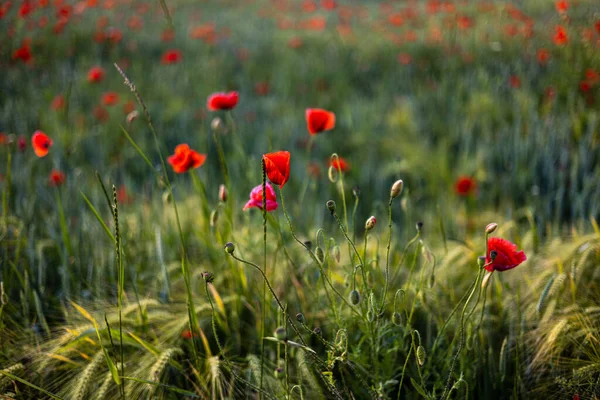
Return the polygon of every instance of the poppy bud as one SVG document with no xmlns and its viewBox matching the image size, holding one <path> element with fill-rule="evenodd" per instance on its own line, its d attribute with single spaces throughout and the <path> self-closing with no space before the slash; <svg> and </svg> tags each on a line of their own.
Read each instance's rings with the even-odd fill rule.
<svg viewBox="0 0 600 400">
<path fill-rule="evenodd" d="M 136 110 L 134 110 L 127 115 L 126 120 L 128 125 L 131 125 L 135 119 L 139 116 L 139 112 Z"/>
<path fill-rule="evenodd" d="M 326 204 L 327 208 L 331 213 L 333 215 L 335 211 L 336 205 L 334 201 L 332 200 L 328 200 Z"/>
<path fill-rule="evenodd" d="M 323 263 L 324 259 L 324 253 L 321 247 L 317 247 L 315 251 L 315 255 L 317 259 L 320 263 Z"/>
<path fill-rule="evenodd" d="M 280 326 L 274 331 L 274 335 L 278 340 L 285 341 L 287 338 L 287 336 L 285 328 Z"/>
<path fill-rule="evenodd" d="M 351 304 L 355 305 L 359 304 L 360 300 L 360 295 L 358 291 L 356 290 L 352 290 L 350 293 L 350 300 Z"/>
<path fill-rule="evenodd" d="M 171 203 L 172 199 L 171 195 L 169 191 L 165 191 L 162 196 L 162 198 L 163 202 L 168 204 Z"/>
<path fill-rule="evenodd" d="M 332 166 L 330 166 L 328 170 L 328 177 L 330 181 L 330 182 L 334 183 L 337 181 L 338 171 L 337 169 Z"/>
<path fill-rule="evenodd" d="M 335 245 L 332 250 L 334 259 L 339 263 L 341 258 L 341 254 L 340 247 L 337 245 Z"/>
<path fill-rule="evenodd" d="M 212 211 L 210 215 L 210 226 L 213 227 L 216 225 L 218 218 L 218 209 L 216 209 Z"/>
<path fill-rule="evenodd" d="M 219 188 L 219 201 L 225 203 L 227 199 L 227 192 L 226 188 L 224 184 L 221 184 Z"/>
<path fill-rule="evenodd" d="M 376 223 L 376 219 L 374 216 L 370 216 L 372 217 L 368 218 L 365 224 L 365 230 L 368 231 L 369 231 L 375 227 Z"/>
<path fill-rule="evenodd" d="M 374 312 L 371 310 L 369 310 L 366 315 L 368 322 L 373 322 L 374 320 Z"/>
<path fill-rule="evenodd" d="M 214 274 L 206 271 L 202 273 L 202 276 L 206 283 L 212 283 L 214 280 Z"/>
<path fill-rule="evenodd" d="M 277 379 L 281 379 L 285 377 L 284 369 L 280 367 L 279 367 L 275 369 L 274 374 L 275 378 Z"/>
<path fill-rule="evenodd" d="M 313 331 L 315 334 L 320 336 L 322 333 L 322 331 L 320 327 L 315 327 Z"/>
<path fill-rule="evenodd" d="M 418 223 L 417 221 L 416 228 L 417 232 L 420 232 L 423 226 L 423 222 L 419 221 Z"/>
<path fill-rule="evenodd" d="M 402 324 L 402 317 L 400 313 L 396 312 L 394 312 L 392 316 L 392 320 L 393 324 L 397 326 L 401 326 Z"/>
<path fill-rule="evenodd" d="M 361 193 L 361 191 L 358 185 L 357 185 L 353 187 L 352 192 L 355 197 L 359 197 L 359 196 Z"/>
<path fill-rule="evenodd" d="M 219 132 L 223 126 L 223 122 L 222 122 L 221 118 L 217 117 L 212 120 L 211 125 L 212 130 L 216 132 Z"/>
<path fill-rule="evenodd" d="M 424 346 L 420 345 L 419 345 L 417 349 L 417 361 L 419 365 L 419 366 L 423 366 L 425 362 L 426 354 L 426 352 Z"/>
<path fill-rule="evenodd" d="M 485 264 L 486 258 L 487 257 L 481 256 L 479 257 L 478 258 L 478 264 L 480 268 L 483 268 Z"/>
<path fill-rule="evenodd" d="M 297 313 L 296 315 L 296 319 L 299 323 L 304 324 L 305 322 L 305 318 L 303 314 L 301 313 Z"/>
<path fill-rule="evenodd" d="M 234 253 L 235 249 L 235 245 L 233 243 L 229 242 L 227 242 L 224 248 L 227 253 L 232 254 Z"/>
<path fill-rule="evenodd" d="M 403 180 L 398 180 L 392 185 L 390 193 L 391 198 L 395 198 L 399 196 L 402 192 L 403 188 Z"/>
<path fill-rule="evenodd" d="M 488 234 L 488 235 L 492 233 L 497 229 L 498 225 L 497 223 L 491 223 L 487 225 L 485 229 L 486 234 Z"/>
<path fill-rule="evenodd" d="M 495 260 L 498 254 L 499 253 L 495 250 L 492 250 L 490 253 L 490 258 L 493 262 Z"/>
<path fill-rule="evenodd" d="M 309 250 L 312 249 L 312 242 L 309 240 L 308 240 L 304 242 L 304 244 Z"/>
</svg>

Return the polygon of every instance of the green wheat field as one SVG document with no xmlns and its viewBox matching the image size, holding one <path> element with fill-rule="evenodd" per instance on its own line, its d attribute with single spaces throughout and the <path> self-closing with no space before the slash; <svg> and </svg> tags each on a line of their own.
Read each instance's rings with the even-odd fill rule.
<svg viewBox="0 0 600 400">
<path fill-rule="evenodd" d="M 422 0 L 0 0 L 0 399 L 537 399 L 600 400 L 600 4 L 596 0 L 456 1 Z"/>
</svg>

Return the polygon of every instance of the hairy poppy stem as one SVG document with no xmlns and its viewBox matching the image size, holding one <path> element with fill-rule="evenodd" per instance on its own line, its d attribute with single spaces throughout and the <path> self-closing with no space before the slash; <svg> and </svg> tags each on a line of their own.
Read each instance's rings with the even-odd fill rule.
<svg viewBox="0 0 600 400">
<path fill-rule="evenodd" d="M 386 254 L 385 277 L 385 282 L 380 309 L 378 314 L 382 313 L 385 307 L 386 298 L 389 287 L 389 269 L 390 253 L 392 233 L 392 205 L 394 196 L 390 195 L 388 206 L 388 236 Z"/>
<path fill-rule="evenodd" d="M 261 361 L 260 382 L 259 386 L 262 390 L 263 386 L 264 365 L 265 357 L 265 351 L 264 344 L 266 317 L 266 287 L 268 283 L 267 276 L 267 218 L 266 195 L 266 167 L 264 158 L 261 159 L 262 173 L 262 204 L 263 226 L 263 251 L 264 271 L 263 273 L 264 277 L 263 290 L 262 307 L 261 340 Z"/>
</svg>

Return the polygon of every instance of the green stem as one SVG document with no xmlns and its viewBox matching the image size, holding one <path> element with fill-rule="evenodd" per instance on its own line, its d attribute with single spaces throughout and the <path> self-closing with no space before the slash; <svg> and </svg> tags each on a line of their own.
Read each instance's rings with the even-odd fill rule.
<svg viewBox="0 0 600 400">
<path fill-rule="evenodd" d="M 382 313 L 385 307 L 385 303 L 387 294 L 389 287 L 389 269 L 390 253 L 392 233 L 392 208 L 393 198 L 394 197 L 390 196 L 388 206 L 388 237 L 386 254 L 385 277 L 385 283 L 380 310 L 378 314 Z"/>
<path fill-rule="evenodd" d="M 264 344 L 266 316 L 266 288 L 268 280 L 267 279 L 267 220 L 266 189 L 266 167 L 264 157 L 261 161 L 262 171 L 262 205 L 263 227 L 263 259 L 264 271 L 263 273 L 264 277 L 262 303 L 262 313 L 261 336 L 261 361 L 260 382 L 259 386 L 262 390 L 263 386 L 264 362 L 265 358 L 265 349 Z"/>
</svg>

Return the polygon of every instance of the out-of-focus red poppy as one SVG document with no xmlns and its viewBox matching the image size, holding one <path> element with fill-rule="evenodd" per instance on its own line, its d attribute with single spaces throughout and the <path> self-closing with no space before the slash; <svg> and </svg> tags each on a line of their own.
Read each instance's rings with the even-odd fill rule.
<svg viewBox="0 0 600 400">
<path fill-rule="evenodd" d="M 50 174 L 49 179 L 49 185 L 52 186 L 56 187 L 60 186 L 65 183 L 66 178 L 65 174 L 59 170 L 53 169 Z"/>
<path fill-rule="evenodd" d="M 192 339 L 192 337 L 197 337 L 200 335 L 196 332 L 195 332 L 192 334 L 191 330 L 187 329 L 181 332 L 181 337 L 185 339 Z"/>
<path fill-rule="evenodd" d="M 30 14 L 35 10 L 35 6 L 32 2 L 28 1 L 24 1 L 20 8 L 19 7 L 18 15 L 19 17 L 24 18 L 28 16 Z"/>
<path fill-rule="evenodd" d="M 330 11 L 335 9 L 337 6 L 337 2 L 334 0 L 321 0 L 321 7 L 322 9 Z"/>
<path fill-rule="evenodd" d="M 302 8 L 304 12 L 309 13 L 315 12 L 317 9 L 317 3 L 311 0 L 304 0 L 302 4 Z"/>
<path fill-rule="evenodd" d="M 555 44 L 558 45 L 563 45 L 567 43 L 568 41 L 568 36 L 565 28 L 564 27 L 559 25 L 555 27 L 555 33 L 553 39 Z"/>
<path fill-rule="evenodd" d="M 198 153 L 190 148 L 188 144 L 179 144 L 175 149 L 174 155 L 168 157 L 167 161 L 172 165 L 173 169 L 177 173 L 184 173 L 191 169 L 197 168 L 204 164 L 207 155 Z"/>
<path fill-rule="evenodd" d="M 548 62 L 550 58 L 550 53 L 547 49 L 543 48 L 538 50 L 536 56 L 537 60 L 540 65 L 546 65 Z"/>
<path fill-rule="evenodd" d="M 262 210 L 263 201 L 262 184 L 253 188 L 250 194 L 250 199 L 245 205 L 243 209 L 244 211 L 251 208 L 258 208 Z M 278 204 L 276 200 L 276 195 L 274 190 L 270 184 L 267 181 L 265 186 L 266 196 L 266 208 L 267 212 L 273 211 L 278 208 Z"/>
<path fill-rule="evenodd" d="M 166 65 L 175 64 L 181 62 L 182 58 L 182 54 L 180 50 L 175 49 L 171 49 L 162 54 L 161 63 Z"/>
<path fill-rule="evenodd" d="M 591 84 L 595 84 L 599 82 L 600 80 L 600 73 L 590 68 L 587 68 L 585 72 L 585 80 Z"/>
<path fill-rule="evenodd" d="M 161 36 L 161 40 L 164 42 L 169 42 L 173 40 L 175 36 L 175 31 L 172 29 L 166 29 L 162 32 Z"/>
<path fill-rule="evenodd" d="M 467 197 L 475 193 L 477 188 L 476 180 L 472 177 L 468 176 L 460 176 L 455 183 L 455 192 L 460 196 Z"/>
<path fill-rule="evenodd" d="M 53 144 L 53 141 L 43 132 L 38 130 L 33 133 L 32 139 L 32 146 L 37 157 L 45 157 L 48 153 L 50 148 Z"/>
<path fill-rule="evenodd" d="M 307 166 L 307 173 L 311 176 L 317 178 L 319 177 L 321 173 L 321 169 L 318 163 L 311 161 Z"/>
<path fill-rule="evenodd" d="M 599 36 L 600 34 L 600 20 L 597 20 L 594 24 L 595 29 Z"/>
<path fill-rule="evenodd" d="M 105 73 L 104 69 L 98 66 L 91 67 L 87 74 L 87 78 L 88 82 L 92 83 L 96 83 L 100 82 L 104 79 Z"/>
<path fill-rule="evenodd" d="M 56 110 L 60 110 L 64 108 L 66 103 L 65 104 L 65 99 L 63 95 L 61 94 L 57 94 L 53 99 L 51 103 L 51 109 Z"/>
<path fill-rule="evenodd" d="M 328 166 L 336 169 L 339 171 L 344 172 L 348 172 L 351 168 L 349 163 L 344 159 L 340 157 L 337 157 L 337 158 L 333 160 L 329 159 Z"/>
<path fill-rule="evenodd" d="M 268 153 L 263 155 L 263 159 L 267 176 L 272 183 L 282 188 L 289 179 L 290 171 L 290 153 L 287 151 L 277 151 L 279 152 Z"/>
<path fill-rule="evenodd" d="M 287 43 L 289 48 L 295 49 L 299 48 L 303 46 L 303 42 L 301 38 L 296 36 L 292 38 Z"/>
<path fill-rule="evenodd" d="M 239 93 L 235 91 L 227 92 L 228 93 L 222 92 L 214 93 L 209 96 L 207 100 L 207 107 L 209 111 L 228 110 L 235 108 L 239 100 Z"/>
<path fill-rule="evenodd" d="M 103 94 L 102 99 L 102 103 L 107 106 L 109 106 L 116 105 L 119 101 L 119 97 L 118 93 L 114 92 L 107 92 Z"/>
<path fill-rule="evenodd" d="M 107 121 L 108 120 L 110 116 L 108 112 L 104 107 L 100 105 L 96 105 L 93 110 L 92 113 L 95 119 L 101 123 L 103 123 Z"/>
<path fill-rule="evenodd" d="M 581 92 L 586 93 L 590 91 L 591 87 L 590 83 L 587 81 L 581 81 L 579 84 L 579 88 Z"/>
<path fill-rule="evenodd" d="M 411 55 L 407 53 L 400 53 L 397 57 L 399 63 L 403 65 L 408 65 L 411 63 L 412 59 Z"/>
<path fill-rule="evenodd" d="M 474 20 L 470 17 L 462 15 L 463 16 L 457 16 L 457 25 L 459 29 L 466 30 L 473 27 L 474 25 Z"/>
<path fill-rule="evenodd" d="M 109 27 L 111 28 L 108 28 L 105 34 L 105 38 L 111 42 L 113 44 L 117 44 L 121 41 L 123 36 L 122 32 L 118 29 L 113 27 Z"/>
<path fill-rule="evenodd" d="M 511 87 L 516 89 L 521 87 L 521 81 L 519 77 L 515 75 L 513 75 L 509 77 L 509 83 Z"/>
<path fill-rule="evenodd" d="M 0 132 L 0 146 L 5 145 L 7 144 L 9 140 L 8 135 L 4 132 Z"/>
<path fill-rule="evenodd" d="M 30 46 L 28 42 L 25 42 L 22 46 L 14 51 L 12 57 L 15 60 L 20 60 L 25 63 L 29 64 L 32 60 L 32 55 Z"/>
<path fill-rule="evenodd" d="M 501 238 L 492 237 L 488 241 L 488 251 L 486 255 L 486 264 L 491 264 L 484 267 L 489 271 L 505 271 L 514 268 L 519 265 L 527 259 L 524 251 L 517 251 L 517 246 L 509 241 Z M 493 251 L 496 251 L 496 256 L 493 261 L 490 254 Z"/>
<path fill-rule="evenodd" d="M 127 101 L 123 106 L 123 110 L 124 114 L 128 114 L 132 113 L 135 109 L 136 107 L 135 103 L 131 100 L 129 101 Z"/>
<path fill-rule="evenodd" d="M 269 84 L 267 82 L 261 81 L 262 82 L 257 82 L 254 87 L 254 90 L 256 94 L 260 96 L 264 96 L 268 94 L 270 90 Z"/>
<path fill-rule="evenodd" d="M 139 31 L 143 28 L 144 24 L 144 22 L 142 18 L 136 15 L 134 15 L 129 18 L 127 22 L 127 25 L 131 30 L 135 31 Z"/>
<path fill-rule="evenodd" d="M 17 141 L 17 146 L 20 152 L 25 152 L 27 148 L 27 140 L 24 135 L 20 135 Z"/>
<path fill-rule="evenodd" d="M 117 200 L 120 205 L 124 205 L 132 203 L 134 199 L 133 197 L 129 195 L 125 185 L 120 185 L 117 191 Z"/>
<path fill-rule="evenodd" d="M 563 0 L 558 0 L 560 1 L 556 1 L 555 5 L 556 9 L 559 14 L 563 14 L 567 12 L 569 7 L 569 5 L 567 1 Z"/>
<path fill-rule="evenodd" d="M 208 22 L 208 23 L 198 26 L 191 31 L 190 36 L 193 39 L 206 39 L 214 36 L 215 35 L 216 25 L 214 22 Z"/>
<path fill-rule="evenodd" d="M 321 132 L 331 130 L 335 127 L 336 117 L 334 113 L 323 109 L 315 108 L 308 108 L 305 112 L 305 117 L 307 124 L 307 129 L 312 136 Z"/>
</svg>

